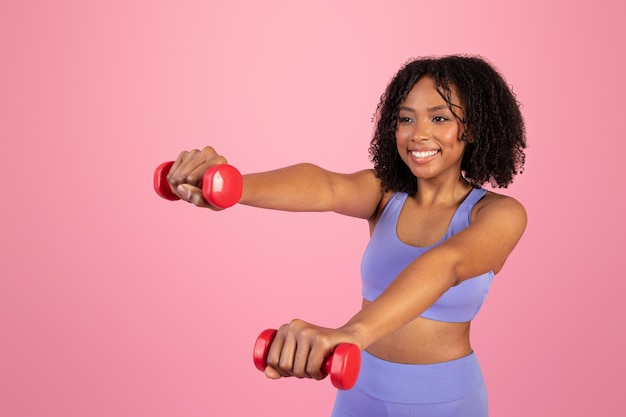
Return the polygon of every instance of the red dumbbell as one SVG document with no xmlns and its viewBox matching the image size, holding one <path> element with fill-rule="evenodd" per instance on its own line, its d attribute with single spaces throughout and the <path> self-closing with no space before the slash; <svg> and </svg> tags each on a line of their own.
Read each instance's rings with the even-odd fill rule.
<svg viewBox="0 0 626 417">
<path fill-rule="evenodd" d="M 359 375 L 361 360 L 361 353 L 359 349 L 356 345 L 347 343 L 337 345 L 331 356 L 326 359 L 323 369 L 330 376 L 332 384 L 338 389 L 347 390 L 353 387 Z M 264 371 L 267 365 L 266 360 L 269 349 L 277 331 L 273 329 L 267 329 L 259 335 L 254 346 L 253 355 L 253 360 L 256 367 L 259 371 Z"/>
<path fill-rule="evenodd" d="M 242 194 L 243 182 L 241 173 L 233 166 L 226 164 L 218 164 L 210 167 L 204 174 L 202 184 L 202 192 L 203 196 L 208 203 L 215 207 L 222 208 L 227 208 L 237 203 L 240 199 Z M 156 168 L 154 175 L 154 189 L 159 196 L 165 199 L 172 201 L 179 200 L 179 197 L 173 193 L 167 180 L 167 175 L 175 162 L 171 161 L 163 163 Z"/>
</svg>

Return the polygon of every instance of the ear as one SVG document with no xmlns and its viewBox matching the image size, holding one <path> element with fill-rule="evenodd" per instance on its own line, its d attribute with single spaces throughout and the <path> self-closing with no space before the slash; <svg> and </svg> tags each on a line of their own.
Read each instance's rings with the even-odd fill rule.
<svg viewBox="0 0 626 417">
<path fill-rule="evenodd" d="M 470 134 L 466 132 L 464 132 L 461 137 L 461 140 L 467 144 L 470 144 L 475 142 L 475 141 L 474 137 Z"/>
</svg>

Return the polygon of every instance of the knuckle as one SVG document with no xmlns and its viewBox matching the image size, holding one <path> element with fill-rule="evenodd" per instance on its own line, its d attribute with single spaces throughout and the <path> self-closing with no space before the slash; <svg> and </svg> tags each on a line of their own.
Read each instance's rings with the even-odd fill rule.
<svg viewBox="0 0 626 417">
<path fill-rule="evenodd" d="M 325 335 L 318 333 L 317 333 L 314 338 L 313 342 L 316 348 L 320 349 L 324 351 L 330 351 L 332 346 L 329 340 Z"/>
<path fill-rule="evenodd" d="M 288 374 L 291 369 L 291 368 L 287 363 L 283 363 L 282 360 L 278 365 L 277 363 L 277 367 L 282 374 Z"/>
<path fill-rule="evenodd" d="M 303 327 L 304 323 L 302 320 L 298 319 L 294 319 L 290 321 L 288 325 L 289 329 L 293 330 L 297 330 Z"/>
<path fill-rule="evenodd" d="M 228 163 L 226 158 L 224 156 L 218 155 L 209 160 L 210 163 L 214 165 L 222 164 L 226 164 Z"/>
<path fill-rule="evenodd" d="M 192 150 L 182 152 L 181 154 L 182 156 L 182 161 L 185 161 L 192 160 L 196 158 L 199 152 L 197 149 L 190 149 Z"/>
<path fill-rule="evenodd" d="M 316 335 L 314 331 L 312 329 L 305 327 L 301 327 L 303 328 L 300 328 L 298 333 L 298 337 L 311 343 L 315 340 Z"/>
<path fill-rule="evenodd" d="M 172 173 L 167 176 L 167 180 L 171 187 L 175 189 L 177 187 L 181 184 L 184 183 L 183 179 L 178 175 Z"/>
<path fill-rule="evenodd" d="M 216 155 L 217 153 L 213 147 L 211 146 L 205 146 L 202 151 L 203 154 L 208 155 Z"/>
<path fill-rule="evenodd" d="M 175 186 L 179 184 L 177 180 L 177 178 L 174 174 L 174 173 L 171 172 L 167 174 L 166 178 L 169 184 Z"/>
<path fill-rule="evenodd" d="M 268 355 L 268 356 L 266 359 L 266 364 L 271 367 L 275 369 L 279 368 L 279 364 L 277 359 L 276 357 L 272 355 Z"/>
<path fill-rule="evenodd" d="M 283 358 L 275 365 L 281 374 L 286 375 L 292 375 L 294 374 L 293 369 L 293 365 L 292 363 L 289 359 Z"/>
<path fill-rule="evenodd" d="M 188 184 L 192 184 L 194 185 L 199 184 L 200 178 L 196 175 L 192 173 L 189 173 L 185 178 L 185 182 Z"/>
<path fill-rule="evenodd" d="M 285 335 L 289 332 L 290 328 L 290 324 L 282 324 L 278 329 L 278 334 L 281 335 Z"/>
<path fill-rule="evenodd" d="M 307 367 L 306 372 L 311 378 L 316 379 L 321 379 L 322 377 L 321 373 L 319 368 L 311 364 L 310 363 Z"/>
</svg>

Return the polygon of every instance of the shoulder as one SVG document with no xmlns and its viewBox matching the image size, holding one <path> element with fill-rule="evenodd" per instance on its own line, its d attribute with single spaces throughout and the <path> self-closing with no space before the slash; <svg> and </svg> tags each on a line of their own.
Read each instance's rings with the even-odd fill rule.
<svg viewBox="0 0 626 417">
<path fill-rule="evenodd" d="M 383 195 L 382 185 L 380 180 L 372 169 L 368 169 L 346 174 L 327 171 L 328 179 L 334 202 L 333 207 L 333 211 L 354 217 L 366 219 L 370 219 L 378 209 Z"/>
<path fill-rule="evenodd" d="M 477 203 L 475 207 L 477 211 L 487 208 L 491 210 L 501 210 L 508 211 L 519 214 L 526 213 L 524 206 L 516 199 L 512 197 L 491 191 L 487 191 L 482 199 Z"/>
<path fill-rule="evenodd" d="M 381 195 L 381 197 L 373 216 L 369 219 L 370 227 L 372 230 L 380 218 L 382 214 L 386 207 L 390 204 L 393 199 L 399 195 L 406 198 L 406 193 L 399 192 L 395 191 L 384 191 Z M 404 202 L 404 198 L 400 199 Z"/>
<path fill-rule="evenodd" d="M 527 224 L 527 213 L 525 208 L 519 201 L 512 197 L 491 191 L 487 191 L 483 198 L 477 202 L 471 214 L 471 223 L 482 222 L 496 223 L 513 232 L 517 231 L 521 235 Z"/>
<path fill-rule="evenodd" d="M 521 238 L 525 230 L 527 222 L 526 210 L 520 202 L 511 197 L 488 191 L 474 207 L 470 216 L 470 226 L 448 239 L 445 243 L 447 250 L 444 255 L 449 259 L 456 259 L 455 268 L 459 282 L 492 270 L 496 274 L 500 271 L 509 255 L 513 250 Z"/>
</svg>

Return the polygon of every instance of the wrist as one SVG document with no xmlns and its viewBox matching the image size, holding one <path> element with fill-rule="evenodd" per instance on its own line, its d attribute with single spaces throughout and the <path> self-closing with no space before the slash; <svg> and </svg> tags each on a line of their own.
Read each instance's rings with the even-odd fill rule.
<svg viewBox="0 0 626 417">
<path fill-rule="evenodd" d="M 361 351 L 365 349 L 374 341 L 370 341 L 368 337 L 369 332 L 364 324 L 354 320 L 351 320 L 339 329 L 346 333 L 350 336 L 351 343 L 352 343 L 358 346 Z"/>
</svg>

